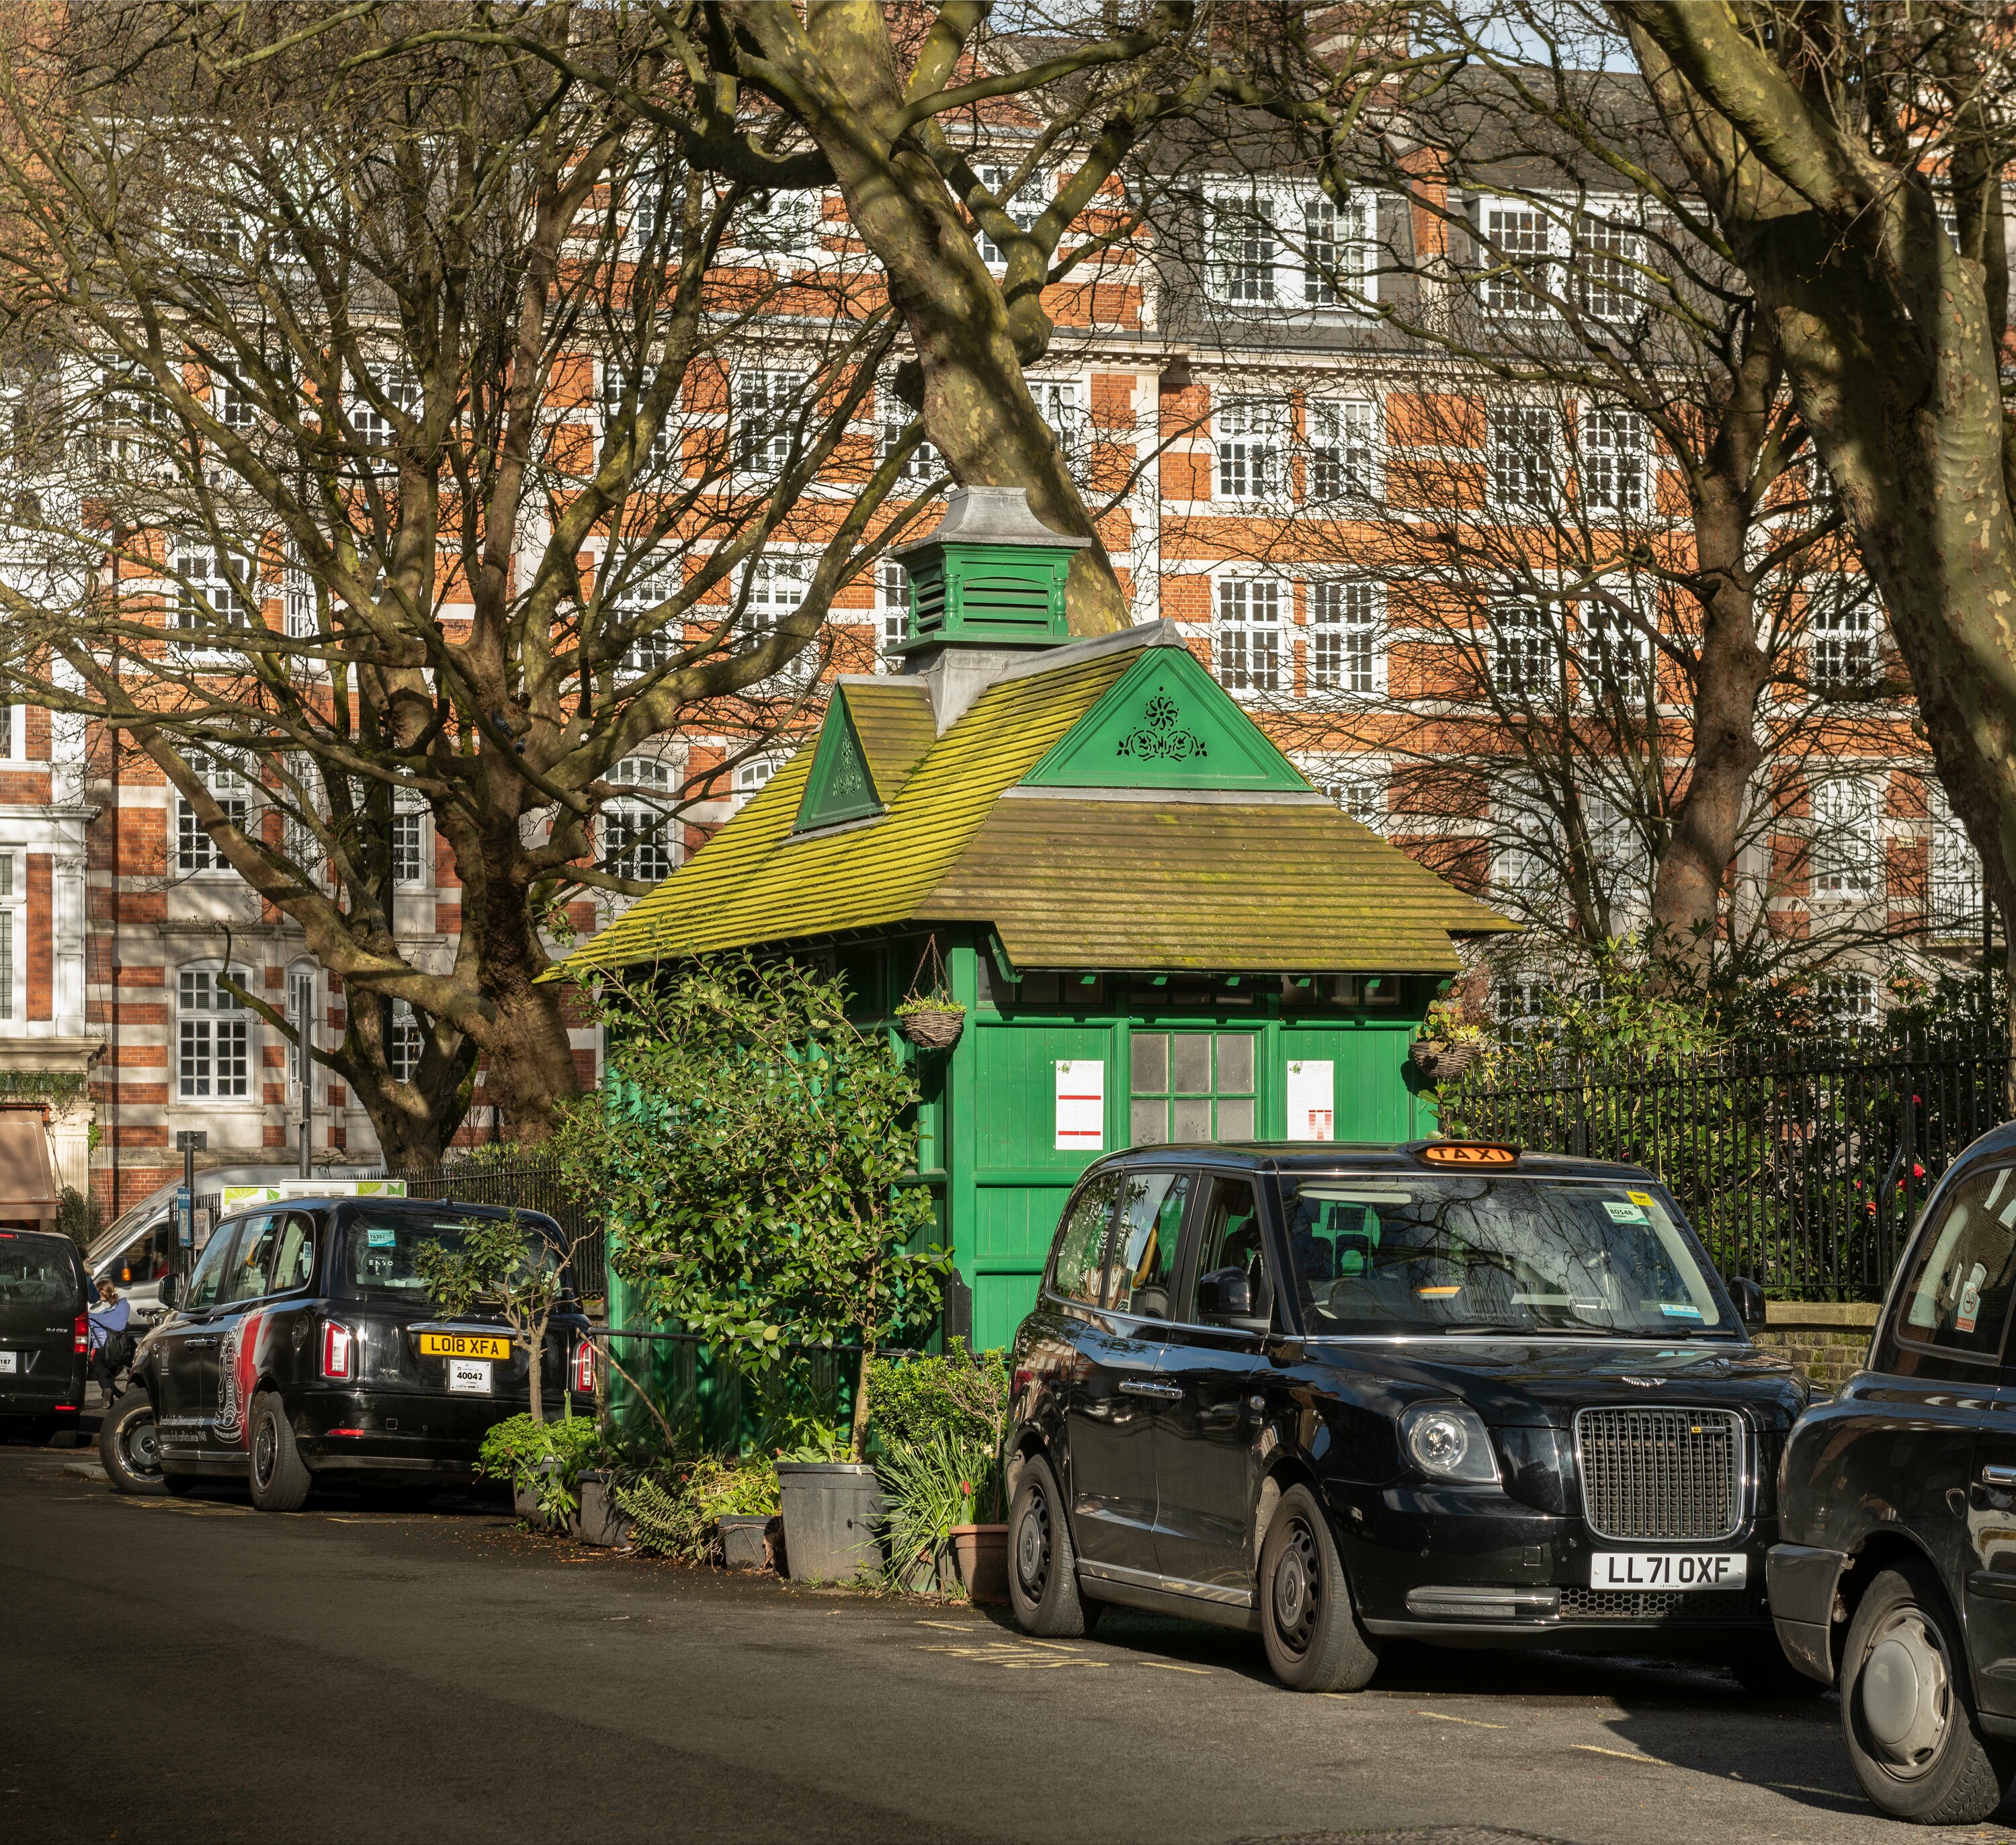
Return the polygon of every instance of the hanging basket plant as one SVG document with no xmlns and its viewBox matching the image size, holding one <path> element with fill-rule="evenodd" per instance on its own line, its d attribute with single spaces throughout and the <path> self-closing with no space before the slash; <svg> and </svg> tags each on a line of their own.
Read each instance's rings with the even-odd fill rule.
<svg viewBox="0 0 2016 1845">
<path fill-rule="evenodd" d="M 934 934 L 927 937 L 907 995 L 895 1009 L 898 1029 L 907 1039 L 922 1050 L 948 1050 L 956 1044 L 963 1031 L 966 1008 L 948 993 L 945 966 Z"/>
<path fill-rule="evenodd" d="M 1435 1084 L 1460 1078 L 1474 1064 L 1484 1048 L 1483 1034 L 1478 1025 L 1461 1022 L 1456 1005 L 1440 1001 L 1433 1005 L 1409 1048 L 1412 1060 L 1428 1084 Z"/>
</svg>

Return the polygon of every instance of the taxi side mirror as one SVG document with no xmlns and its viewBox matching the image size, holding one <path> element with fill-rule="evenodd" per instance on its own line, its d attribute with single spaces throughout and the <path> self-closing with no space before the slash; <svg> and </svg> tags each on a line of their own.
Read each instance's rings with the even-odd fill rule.
<svg viewBox="0 0 2016 1845">
<path fill-rule="evenodd" d="M 1238 1268 L 1227 1268 L 1201 1276 L 1197 1285 L 1198 1311 L 1214 1318 L 1237 1318 L 1250 1317 L 1252 1313 L 1251 1289 L 1246 1271 Z"/>
<path fill-rule="evenodd" d="M 1748 1331 L 1763 1330 L 1768 1321 L 1763 1289 L 1755 1280 L 1743 1277 L 1729 1278 L 1726 1284 L 1733 1298 L 1741 1323 Z"/>
<path fill-rule="evenodd" d="M 180 1290 L 180 1276 L 171 1272 L 161 1279 L 158 1285 L 158 1299 L 163 1308 L 171 1308 L 175 1305 Z"/>
</svg>

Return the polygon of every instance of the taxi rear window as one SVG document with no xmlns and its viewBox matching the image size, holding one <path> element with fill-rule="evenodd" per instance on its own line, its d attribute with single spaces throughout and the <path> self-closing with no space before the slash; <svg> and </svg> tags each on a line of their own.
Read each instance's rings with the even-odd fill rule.
<svg viewBox="0 0 2016 1845">
<path fill-rule="evenodd" d="M 361 1293 L 424 1304 L 430 1293 L 418 1268 L 419 1251 L 432 1243 L 452 1252 L 461 1249 L 469 1217 L 423 1214 L 417 1213 L 364 1211 L 351 1218 L 344 1229 L 344 1267 L 352 1287 Z M 528 1253 L 542 1252 L 551 1260 L 551 1246 L 542 1230 L 543 1220 L 527 1220 L 524 1227 Z"/>
<path fill-rule="evenodd" d="M 345 1228 L 344 1268 L 352 1285 L 362 1292 L 423 1303 L 428 1297 L 427 1287 L 416 1264 L 419 1250 L 430 1243 L 438 1243 L 452 1252 L 462 1247 L 464 1219 L 455 1217 L 434 1218 L 416 1214 L 365 1213 L 351 1218 Z"/>
</svg>

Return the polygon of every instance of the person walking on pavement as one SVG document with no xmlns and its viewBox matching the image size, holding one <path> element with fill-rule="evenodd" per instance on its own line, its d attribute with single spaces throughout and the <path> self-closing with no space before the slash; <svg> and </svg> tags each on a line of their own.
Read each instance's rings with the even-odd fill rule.
<svg viewBox="0 0 2016 1845">
<path fill-rule="evenodd" d="M 119 1394 L 114 1379 L 120 1371 L 131 1367 L 133 1350 L 130 1304 L 121 1297 L 113 1281 L 107 1275 L 99 1282 L 99 1301 L 89 1308 L 90 1374 L 99 1380 L 106 1401 L 109 1404 Z"/>
</svg>

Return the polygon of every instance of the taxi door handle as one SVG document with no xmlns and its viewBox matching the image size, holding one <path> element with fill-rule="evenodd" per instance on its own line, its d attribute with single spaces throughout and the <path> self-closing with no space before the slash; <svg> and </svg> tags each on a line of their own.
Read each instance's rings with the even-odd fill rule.
<svg viewBox="0 0 2016 1845">
<path fill-rule="evenodd" d="M 218 1343 L 218 1336 L 213 1335 L 190 1337 L 183 1343 L 186 1350 L 203 1349 L 215 1347 Z"/>
<path fill-rule="evenodd" d="M 1178 1400 L 1184 1394 L 1181 1386 L 1171 1384 L 1129 1379 L 1120 1382 L 1118 1387 L 1120 1393 L 1165 1400 Z"/>
<path fill-rule="evenodd" d="M 1989 1465 L 1982 1468 L 1981 1476 L 1982 1483 L 1990 1486 L 2016 1487 L 2016 1466 Z"/>
</svg>

